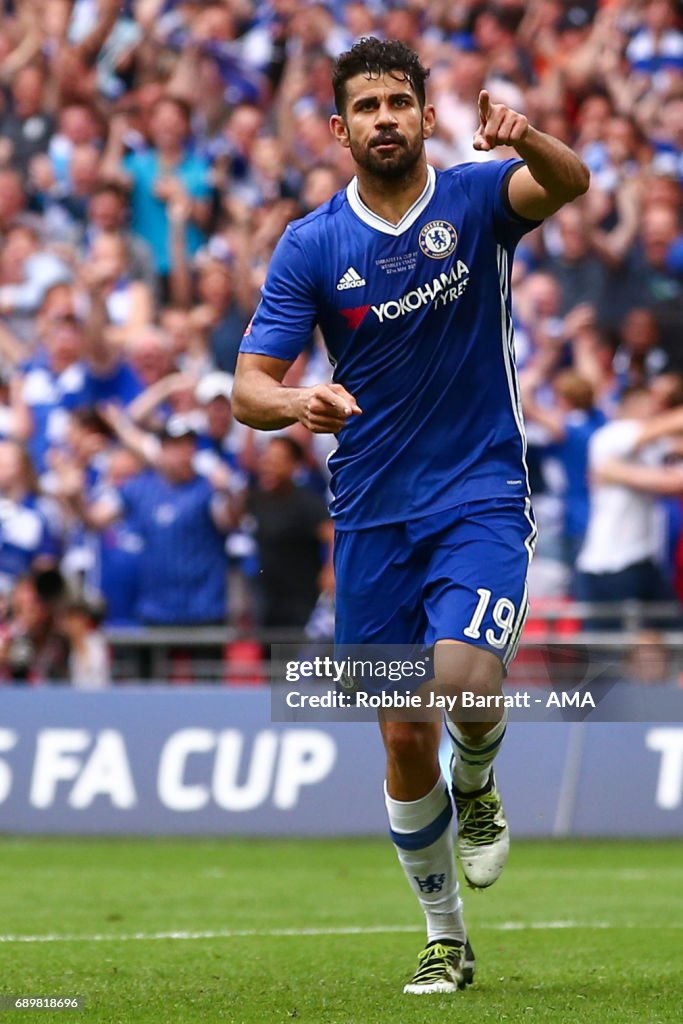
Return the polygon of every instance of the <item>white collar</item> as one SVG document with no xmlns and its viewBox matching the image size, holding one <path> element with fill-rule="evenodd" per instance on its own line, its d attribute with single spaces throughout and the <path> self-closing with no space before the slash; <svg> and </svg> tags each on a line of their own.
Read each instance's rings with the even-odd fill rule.
<svg viewBox="0 0 683 1024">
<path fill-rule="evenodd" d="M 392 223 L 370 210 L 361 199 L 358 188 L 358 180 L 355 176 L 349 184 L 346 191 L 348 201 L 353 211 L 359 219 L 369 226 L 385 234 L 399 236 L 409 229 L 424 210 L 434 194 L 436 179 L 435 169 L 429 164 L 427 170 L 427 182 L 423 191 L 397 224 Z"/>
</svg>

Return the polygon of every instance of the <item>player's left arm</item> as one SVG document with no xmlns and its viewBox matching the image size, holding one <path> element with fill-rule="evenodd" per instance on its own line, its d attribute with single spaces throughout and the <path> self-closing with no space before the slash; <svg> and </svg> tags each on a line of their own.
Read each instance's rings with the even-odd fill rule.
<svg viewBox="0 0 683 1024">
<path fill-rule="evenodd" d="M 502 104 L 492 104 L 488 92 L 482 89 L 479 98 L 480 124 L 475 134 L 473 144 L 476 150 L 489 151 L 500 145 L 511 145 L 525 162 L 508 180 L 508 201 L 516 214 L 530 220 L 541 220 L 553 214 L 561 207 L 587 191 L 591 175 L 587 167 L 571 149 L 559 140 L 532 127 L 525 116 Z"/>
</svg>

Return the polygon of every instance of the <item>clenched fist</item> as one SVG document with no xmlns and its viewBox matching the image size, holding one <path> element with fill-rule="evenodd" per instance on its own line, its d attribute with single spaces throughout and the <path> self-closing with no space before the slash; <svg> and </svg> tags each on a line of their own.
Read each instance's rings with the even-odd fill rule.
<svg viewBox="0 0 683 1024">
<path fill-rule="evenodd" d="M 298 397 L 296 412 L 298 420 L 308 429 L 314 433 L 338 433 L 352 415 L 360 415 L 361 411 L 354 397 L 338 384 L 321 384 L 313 387 L 302 389 Z"/>
</svg>

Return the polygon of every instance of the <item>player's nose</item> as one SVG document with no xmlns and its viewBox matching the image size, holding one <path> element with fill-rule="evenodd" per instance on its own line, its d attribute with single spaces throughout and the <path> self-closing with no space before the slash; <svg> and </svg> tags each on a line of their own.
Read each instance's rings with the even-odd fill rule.
<svg viewBox="0 0 683 1024">
<path fill-rule="evenodd" d="M 395 126 L 397 122 L 396 114 L 388 103 L 384 102 L 377 108 L 376 125 L 378 127 Z"/>
</svg>

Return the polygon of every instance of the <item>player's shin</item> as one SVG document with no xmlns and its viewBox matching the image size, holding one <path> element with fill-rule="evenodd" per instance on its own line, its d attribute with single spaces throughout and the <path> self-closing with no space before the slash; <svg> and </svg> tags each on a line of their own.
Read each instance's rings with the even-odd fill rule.
<svg viewBox="0 0 683 1024">
<path fill-rule="evenodd" d="M 491 774 L 491 768 L 502 744 L 507 726 L 507 712 L 486 732 L 475 739 L 464 732 L 453 722 L 447 719 L 446 726 L 452 744 L 454 758 L 453 783 L 456 790 L 462 793 L 471 793 L 485 787 Z"/>
<path fill-rule="evenodd" d="M 462 902 L 459 896 L 451 831 L 451 824 L 453 812 L 449 791 L 444 779 L 440 776 L 434 788 L 422 798 L 414 801 L 398 801 L 389 796 L 385 787 L 385 797 L 390 826 L 390 834 L 408 881 L 423 909 L 426 919 L 428 942 L 447 939 L 464 942 L 466 937 L 462 913 Z"/>
</svg>

